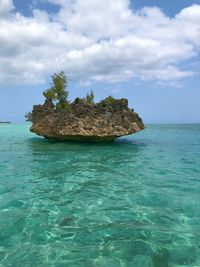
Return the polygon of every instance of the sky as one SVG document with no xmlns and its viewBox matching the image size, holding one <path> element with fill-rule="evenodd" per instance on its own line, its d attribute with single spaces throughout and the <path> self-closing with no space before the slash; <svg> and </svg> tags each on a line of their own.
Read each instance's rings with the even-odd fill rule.
<svg viewBox="0 0 200 267">
<path fill-rule="evenodd" d="M 70 101 L 78 96 L 82 97 L 92 89 L 95 95 L 95 102 L 110 95 L 116 98 L 124 97 L 128 99 L 130 107 L 135 109 L 146 123 L 200 123 L 200 117 L 200 15 L 200 1 L 178 0 L 171 1 L 161 0 L 34 0 L 0 0 L 0 121 L 9 121 L 17 123 L 24 123 L 24 113 L 32 110 L 32 105 L 45 102 L 41 93 L 49 87 L 51 74 L 63 70 L 68 78 L 68 87 Z"/>
</svg>

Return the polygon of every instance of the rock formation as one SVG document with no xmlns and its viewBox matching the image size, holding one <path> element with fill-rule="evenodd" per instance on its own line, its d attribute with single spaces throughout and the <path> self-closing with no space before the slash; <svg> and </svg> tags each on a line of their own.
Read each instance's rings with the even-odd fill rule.
<svg viewBox="0 0 200 267">
<path fill-rule="evenodd" d="M 128 108 L 128 101 L 124 99 L 117 100 L 110 96 L 96 104 L 94 102 L 94 95 L 93 91 L 87 94 L 85 98 L 77 98 L 71 103 L 68 101 L 67 78 L 62 70 L 60 73 L 55 73 L 52 77 L 52 82 L 51 87 L 43 92 L 45 99 L 45 103 L 42 105 L 34 105 L 32 113 L 26 114 L 26 119 L 33 122 L 32 126 L 30 130 L 35 133 L 50 139 L 76 141 L 109 141 L 121 136 L 128 135 L 144 129 L 143 123 L 140 117 L 132 110 Z"/>
<path fill-rule="evenodd" d="M 139 116 L 133 109 L 129 109 L 127 100 L 123 98 L 118 100 L 111 97 L 109 97 L 97 103 L 89 103 L 84 99 L 76 98 L 73 102 L 68 104 L 68 109 L 58 109 L 47 100 L 43 105 L 34 105 L 32 113 L 29 114 L 29 118 L 33 123 L 30 130 L 38 135 L 40 135 L 50 139 L 76 141 L 109 141 L 119 137 L 137 132 L 145 128 L 141 118 Z"/>
</svg>

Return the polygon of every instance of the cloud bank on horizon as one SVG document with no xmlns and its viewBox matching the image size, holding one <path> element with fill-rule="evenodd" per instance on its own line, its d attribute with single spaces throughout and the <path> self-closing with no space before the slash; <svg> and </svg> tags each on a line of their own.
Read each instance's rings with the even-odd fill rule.
<svg viewBox="0 0 200 267">
<path fill-rule="evenodd" d="M 154 80 L 158 82 L 169 82 L 195 75 L 195 70 L 190 67 L 200 55 L 200 5 L 193 5 L 183 9 L 172 18 L 168 17 L 158 7 L 146 7 L 135 11 L 131 9 L 129 0 L 117 0 L 113 1 L 101 0 L 83 0 L 45 0 L 59 6 L 59 11 L 55 13 L 49 13 L 43 10 L 33 9 L 32 16 L 25 16 L 16 10 L 12 0 L 0 0 L 0 84 L 35 84 L 44 82 L 46 76 L 57 71 L 64 70 L 70 79 L 81 82 L 90 82 L 99 81 L 111 83 L 120 82 L 131 79 Z"/>
</svg>

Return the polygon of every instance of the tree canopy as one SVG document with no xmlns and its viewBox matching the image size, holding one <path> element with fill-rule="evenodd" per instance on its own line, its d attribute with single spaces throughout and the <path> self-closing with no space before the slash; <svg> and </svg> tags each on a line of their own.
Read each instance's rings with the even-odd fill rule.
<svg viewBox="0 0 200 267">
<path fill-rule="evenodd" d="M 67 86 L 67 78 L 62 70 L 61 72 L 53 74 L 51 78 L 52 78 L 52 82 L 51 87 L 43 92 L 44 97 L 46 98 L 47 102 L 55 104 L 56 108 L 59 110 L 63 109 L 67 109 L 69 104 L 67 99 L 68 95 Z"/>
</svg>

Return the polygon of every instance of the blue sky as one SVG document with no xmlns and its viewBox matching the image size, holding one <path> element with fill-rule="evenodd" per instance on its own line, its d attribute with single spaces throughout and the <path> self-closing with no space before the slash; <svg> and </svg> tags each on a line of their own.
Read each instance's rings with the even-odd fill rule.
<svg viewBox="0 0 200 267">
<path fill-rule="evenodd" d="M 130 107 L 134 108 L 141 116 L 145 123 L 185 123 L 200 122 L 200 91 L 199 87 L 200 81 L 199 69 L 200 65 L 200 1 L 177 0 L 172 2 L 160 0 L 156 1 L 150 0 L 140 1 L 116 0 L 115 5 L 109 4 L 107 0 L 95 0 L 91 1 L 87 0 L 78 0 L 73 2 L 61 0 L 43 0 L 37 1 L 15 0 L 0 0 L 0 41 L 3 45 L 1 50 L 0 65 L 0 120 L 7 120 L 19 123 L 24 122 L 24 112 L 31 111 L 33 104 L 43 103 L 42 91 L 48 88 L 50 75 L 57 71 L 64 70 L 69 80 L 70 99 L 79 96 L 84 96 L 88 90 L 94 89 L 96 102 L 110 94 L 117 98 L 128 97 Z"/>
</svg>

